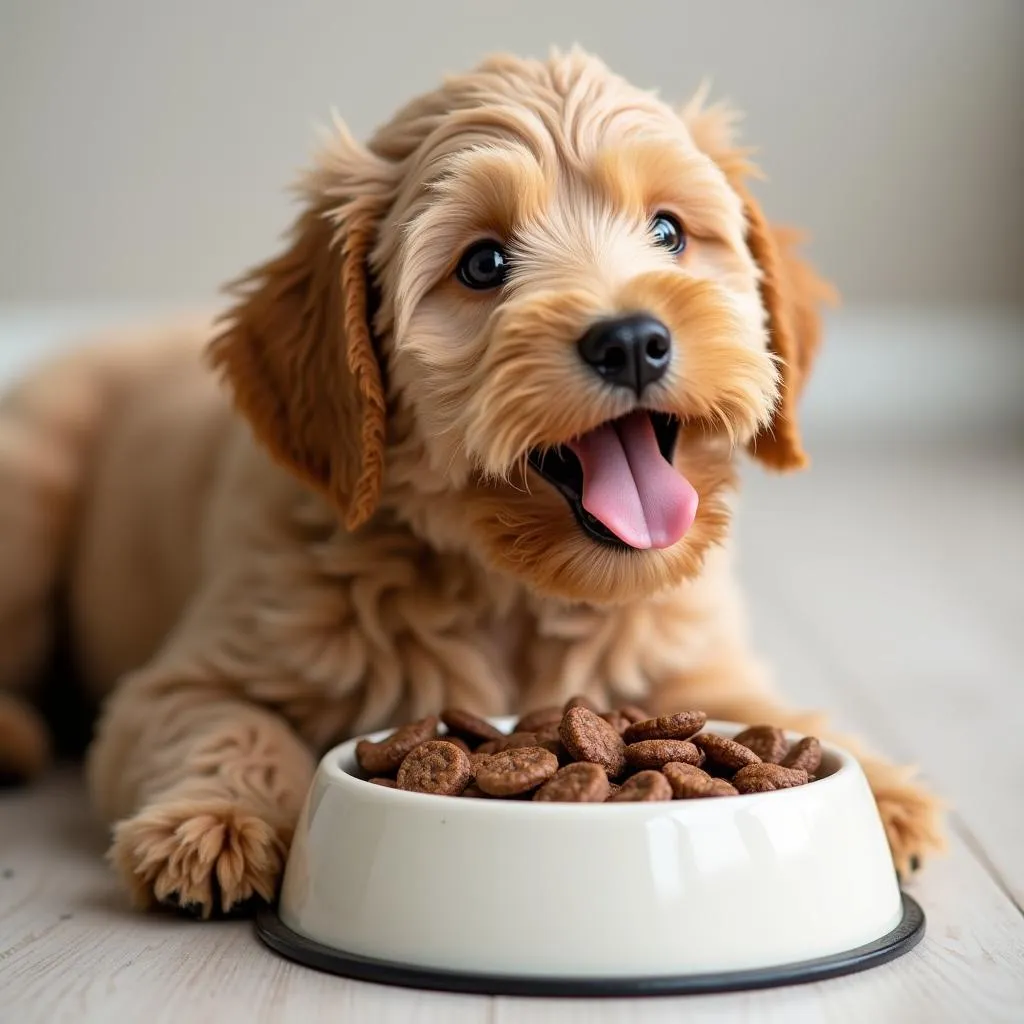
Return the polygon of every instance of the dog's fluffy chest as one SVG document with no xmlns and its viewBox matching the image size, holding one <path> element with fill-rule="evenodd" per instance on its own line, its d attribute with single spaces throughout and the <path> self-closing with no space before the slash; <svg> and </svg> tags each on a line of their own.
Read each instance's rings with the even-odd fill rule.
<svg viewBox="0 0 1024 1024">
<path fill-rule="evenodd" d="M 578 692 L 602 701 L 616 699 L 642 702 L 652 686 L 693 663 L 707 645 L 712 621 L 728 588 L 719 558 L 709 560 L 700 578 L 657 596 L 623 605 L 602 607 L 574 604 L 539 596 L 520 583 L 488 569 L 466 554 L 438 551 L 394 522 L 351 535 L 336 533 L 325 541 L 295 544 L 276 552 L 265 593 L 239 592 L 255 621 L 252 636 L 261 640 L 247 688 L 252 698 L 274 704 L 312 744 L 322 747 L 347 736 L 456 705 L 484 714 L 501 714 L 557 703 Z M 282 560 L 289 563 L 287 588 L 281 588 Z"/>
</svg>

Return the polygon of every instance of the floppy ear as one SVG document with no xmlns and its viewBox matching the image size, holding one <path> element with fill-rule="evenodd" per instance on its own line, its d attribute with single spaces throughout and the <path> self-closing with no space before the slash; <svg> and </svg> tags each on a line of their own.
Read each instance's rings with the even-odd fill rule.
<svg viewBox="0 0 1024 1024">
<path fill-rule="evenodd" d="M 275 458 L 333 502 L 351 531 L 368 520 L 378 504 L 384 471 L 385 397 L 381 367 L 371 332 L 367 260 L 388 199 L 364 180 L 355 197 L 344 196 L 345 181 L 322 166 L 305 184 L 311 202 L 294 227 L 287 250 L 228 287 L 237 304 L 226 314 L 224 327 L 209 348 L 208 357 L 230 384 L 237 408 L 247 417 L 257 437 Z"/>
<path fill-rule="evenodd" d="M 734 128 L 739 115 L 725 104 L 705 106 L 706 90 L 702 89 L 681 113 L 698 147 L 716 162 L 743 203 L 746 221 L 746 243 L 761 272 L 760 292 L 768 317 L 769 346 L 779 361 L 781 377 L 780 396 L 771 420 L 751 442 L 751 452 L 757 459 L 777 470 L 801 469 L 808 464 L 799 427 L 797 408 L 799 397 L 809 375 L 821 341 L 820 307 L 824 303 L 834 303 L 837 297 L 836 291 L 796 254 L 795 247 L 802 239 L 798 232 L 769 224 L 745 180 L 758 172 L 749 159 L 751 151 L 734 144 Z"/>
</svg>

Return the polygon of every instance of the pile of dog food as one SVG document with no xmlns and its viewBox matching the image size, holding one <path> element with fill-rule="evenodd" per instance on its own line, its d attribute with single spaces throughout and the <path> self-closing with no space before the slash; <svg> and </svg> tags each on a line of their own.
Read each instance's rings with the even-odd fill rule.
<svg viewBox="0 0 1024 1024">
<path fill-rule="evenodd" d="M 630 705 L 602 714 L 585 698 L 576 697 L 560 708 L 546 708 L 522 716 L 511 734 L 505 734 L 483 718 L 455 708 L 401 727 L 381 741 L 361 740 L 356 747 L 356 760 L 369 783 L 434 795 L 562 802 L 622 802 L 704 798 L 768 792 L 813 782 L 821 761 L 820 741 L 810 736 L 790 745 L 782 730 L 770 725 L 754 725 L 731 739 L 703 730 L 708 718 L 701 710 L 656 717 Z"/>
</svg>

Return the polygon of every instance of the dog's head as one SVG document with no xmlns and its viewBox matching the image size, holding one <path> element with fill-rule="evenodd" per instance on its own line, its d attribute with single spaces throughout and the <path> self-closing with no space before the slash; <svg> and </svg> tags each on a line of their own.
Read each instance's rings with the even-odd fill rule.
<svg viewBox="0 0 1024 1024">
<path fill-rule="evenodd" d="M 745 446 L 777 469 L 805 463 L 794 406 L 819 338 L 815 307 L 826 289 L 769 225 L 743 183 L 752 168 L 732 140 L 730 111 L 695 100 L 680 112 L 621 80 L 594 59 L 575 52 L 542 62 L 497 58 L 411 103 L 363 148 L 337 123 L 303 185 L 306 206 L 287 252 L 252 272 L 237 288 L 238 302 L 211 351 L 257 434 L 275 456 L 336 503 L 349 530 L 366 523 L 382 499 L 440 545 L 468 546 L 490 565 L 524 579 L 542 592 L 589 601 L 622 600 L 659 589 L 697 571 L 706 548 L 723 537 L 734 453 Z"/>
</svg>

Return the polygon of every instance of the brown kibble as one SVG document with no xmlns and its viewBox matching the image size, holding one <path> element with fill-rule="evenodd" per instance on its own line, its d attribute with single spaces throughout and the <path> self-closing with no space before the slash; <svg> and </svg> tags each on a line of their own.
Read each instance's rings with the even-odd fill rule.
<svg viewBox="0 0 1024 1024">
<path fill-rule="evenodd" d="M 765 724 L 750 727 L 737 734 L 734 738 L 734 742 L 741 744 L 754 752 L 763 762 L 777 764 L 781 762 L 789 748 L 789 744 L 783 731 L 775 726 Z"/>
<path fill-rule="evenodd" d="M 582 706 L 575 706 L 566 711 L 560 726 L 560 738 L 565 747 L 576 760 L 599 764 L 604 768 L 609 777 L 615 777 L 621 773 L 625 765 L 625 743 L 613 727 L 592 711 Z"/>
<path fill-rule="evenodd" d="M 446 708 L 441 713 L 440 718 L 451 734 L 460 737 L 468 743 L 473 744 L 489 740 L 500 739 L 503 735 L 500 730 L 484 719 L 467 711 L 456 708 Z"/>
<path fill-rule="evenodd" d="M 571 697 L 564 710 L 553 707 L 540 708 L 523 715 L 513 733 L 506 736 L 484 719 L 454 707 L 441 713 L 448 732 L 438 737 L 438 718 L 430 717 L 402 726 L 380 741 L 359 740 L 355 752 L 363 777 L 376 786 L 433 794 L 546 802 L 626 802 L 708 798 L 768 792 L 803 785 L 816 778 L 823 758 L 819 739 L 808 736 L 789 746 L 781 729 L 767 724 L 749 726 L 731 738 L 701 731 L 707 716 L 699 710 L 652 718 L 643 708 L 627 705 L 599 714 L 589 697 Z"/>
<path fill-rule="evenodd" d="M 738 771 L 732 781 L 738 791 L 745 794 L 766 792 L 803 785 L 808 782 L 808 774 L 801 769 L 794 769 L 768 763 L 754 763 L 746 766 Z"/>
<path fill-rule="evenodd" d="M 653 716 L 646 710 L 635 705 L 623 705 L 617 709 L 619 713 L 627 719 L 632 724 L 651 719 Z"/>
<path fill-rule="evenodd" d="M 532 732 L 519 732 L 517 731 L 504 738 L 499 744 L 499 751 L 537 745 L 538 741 L 537 735 Z"/>
<path fill-rule="evenodd" d="M 537 787 L 555 774 L 558 769 L 558 758 L 548 750 L 538 747 L 520 747 L 507 750 L 491 755 L 487 762 L 477 768 L 476 783 L 483 792 L 490 796 L 507 797 L 525 793 Z"/>
<path fill-rule="evenodd" d="M 612 726 L 620 736 L 628 729 L 631 724 L 630 720 L 618 710 L 614 710 L 600 715 L 601 718 Z"/>
<path fill-rule="evenodd" d="M 815 774 L 820 767 L 822 755 L 820 742 L 816 737 L 803 737 L 793 746 L 779 763 L 784 767 L 804 770 L 809 776 Z"/>
<path fill-rule="evenodd" d="M 447 741 L 455 745 L 468 755 L 472 753 L 471 749 L 467 743 L 459 736 L 450 734 L 445 734 L 443 738 Z"/>
<path fill-rule="evenodd" d="M 538 740 L 560 740 L 560 734 L 559 729 L 561 718 L 557 721 L 552 723 L 548 723 L 537 728 L 534 733 Z"/>
<path fill-rule="evenodd" d="M 711 790 L 707 795 L 711 797 L 730 796 L 734 796 L 739 795 L 739 791 L 727 780 L 719 778 L 713 778 L 712 783 Z"/>
<path fill-rule="evenodd" d="M 693 743 L 703 749 L 709 760 L 730 769 L 738 770 L 748 765 L 761 763 L 759 756 L 748 748 L 730 739 L 711 733 L 703 733 L 693 737 Z"/>
<path fill-rule="evenodd" d="M 557 756 L 561 765 L 566 765 L 574 760 L 561 742 L 558 723 L 549 723 L 538 728 L 534 735 L 536 736 L 536 745 L 549 750 Z"/>
<path fill-rule="evenodd" d="M 609 802 L 631 802 L 664 801 L 672 799 L 673 791 L 668 779 L 659 771 L 647 770 L 640 772 L 626 780 L 615 794 L 609 798 Z"/>
<path fill-rule="evenodd" d="M 412 750 L 403 761 L 398 771 L 397 784 L 399 789 L 439 795 L 457 795 L 465 789 L 472 777 L 469 755 L 452 742 L 443 739 L 424 742 Z"/>
<path fill-rule="evenodd" d="M 574 762 L 559 769 L 554 776 L 542 785 L 534 795 L 533 800 L 543 802 L 603 802 L 609 797 L 610 787 L 607 776 L 601 765 L 585 762 Z"/>
<path fill-rule="evenodd" d="M 738 795 L 738 792 L 732 784 L 725 779 L 712 777 L 699 768 L 683 763 L 671 763 L 665 765 L 662 770 L 672 787 L 674 798 L 679 799 L 707 798 Z"/>
<path fill-rule="evenodd" d="M 378 742 L 363 739 L 357 743 L 355 750 L 357 760 L 364 773 L 371 776 L 383 776 L 394 773 L 411 750 L 420 744 L 431 739 L 436 735 L 438 720 L 436 716 L 430 716 L 416 722 L 402 726 L 385 739 Z"/>
<path fill-rule="evenodd" d="M 573 759 L 560 740 L 539 740 L 536 745 L 548 750 L 558 758 L 560 765 L 573 763 Z"/>
<path fill-rule="evenodd" d="M 515 725 L 515 731 L 529 731 L 538 732 L 542 727 L 559 723 L 564 713 L 564 708 L 551 706 L 538 709 L 523 715 Z"/>
<path fill-rule="evenodd" d="M 698 733 L 706 724 L 707 716 L 703 712 L 693 711 L 643 720 L 632 724 L 627 730 L 624 737 L 626 744 L 647 740 L 668 739 L 686 740 Z"/>
<path fill-rule="evenodd" d="M 631 768 L 650 769 L 658 769 L 670 762 L 681 762 L 696 766 L 703 760 L 701 752 L 693 743 L 683 740 L 651 739 L 628 744 L 625 749 L 626 762 Z"/>
<path fill-rule="evenodd" d="M 689 763 L 670 762 L 663 765 L 661 770 L 671 786 L 674 798 L 679 799 L 689 799 L 710 796 L 715 780 L 701 769 Z"/>
</svg>

